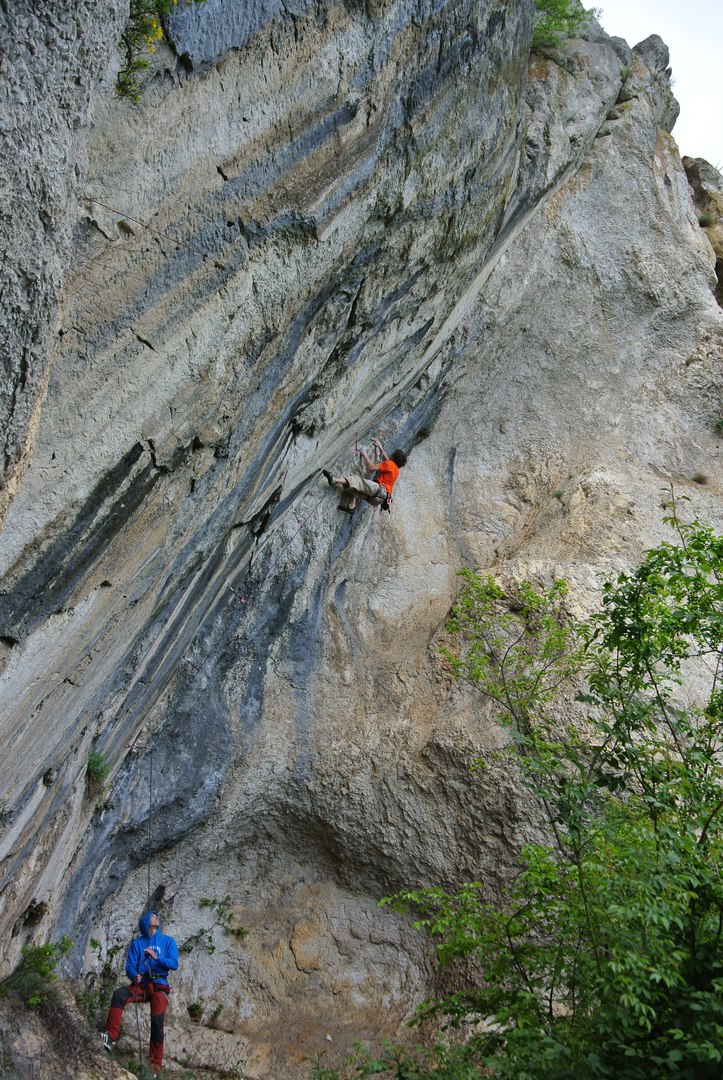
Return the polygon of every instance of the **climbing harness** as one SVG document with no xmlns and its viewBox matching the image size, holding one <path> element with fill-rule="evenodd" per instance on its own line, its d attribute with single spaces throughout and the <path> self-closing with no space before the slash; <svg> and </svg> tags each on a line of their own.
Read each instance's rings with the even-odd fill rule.
<svg viewBox="0 0 723 1080">
<path fill-rule="evenodd" d="M 390 513 L 392 500 L 392 492 L 388 491 L 384 486 L 380 484 L 379 477 L 379 470 L 374 472 L 373 480 L 381 486 L 384 487 L 385 495 L 379 504 L 379 508 L 380 512 L 386 511 Z M 380 461 L 383 452 L 380 444 L 374 443 L 375 449 L 380 456 Z"/>
</svg>

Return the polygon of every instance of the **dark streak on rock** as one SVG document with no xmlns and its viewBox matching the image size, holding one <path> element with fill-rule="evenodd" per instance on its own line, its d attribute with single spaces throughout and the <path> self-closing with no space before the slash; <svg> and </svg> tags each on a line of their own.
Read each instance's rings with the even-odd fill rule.
<svg viewBox="0 0 723 1080">
<path fill-rule="evenodd" d="M 139 342 L 150 349 L 155 352 L 156 351 L 154 347 L 149 340 L 141 336 L 141 335 L 134 331 L 134 335 Z"/>
<path fill-rule="evenodd" d="M 57 538 L 45 548 L 29 571 L 20 574 L 12 588 L 0 597 L 0 632 L 4 637 L 21 638 L 52 613 L 62 608 L 95 559 L 101 554 L 115 534 L 144 501 L 157 481 L 159 474 L 150 460 L 137 470 L 146 448 L 139 442 L 134 445 L 112 469 L 102 477 L 70 526 L 58 532 Z M 12 570 L 8 577 L 12 580 Z"/>
</svg>

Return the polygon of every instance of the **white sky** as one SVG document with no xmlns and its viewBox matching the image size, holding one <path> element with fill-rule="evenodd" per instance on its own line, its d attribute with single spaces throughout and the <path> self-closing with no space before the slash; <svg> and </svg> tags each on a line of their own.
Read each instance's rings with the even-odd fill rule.
<svg viewBox="0 0 723 1080">
<path fill-rule="evenodd" d="M 723 169 L 723 106 L 720 71 L 723 54 L 723 0 L 585 0 L 586 5 L 600 8 L 599 21 L 608 34 L 624 38 L 631 47 L 655 32 L 661 37 L 669 49 L 674 94 L 680 105 L 680 114 L 673 131 L 682 156 L 703 157 L 719 169 Z"/>
</svg>

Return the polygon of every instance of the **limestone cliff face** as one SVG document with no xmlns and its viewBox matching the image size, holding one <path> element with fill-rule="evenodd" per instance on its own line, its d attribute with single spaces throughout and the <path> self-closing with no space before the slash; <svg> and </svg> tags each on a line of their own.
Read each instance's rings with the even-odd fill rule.
<svg viewBox="0 0 723 1080">
<path fill-rule="evenodd" d="M 205 921 L 200 898 L 228 896 L 250 934 L 243 942 L 220 935 L 216 953 L 196 947 L 179 972 L 171 1052 L 217 1069 L 244 1058 L 249 1076 L 293 1077 L 301 1057 L 344 1046 L 347 1036 L 395 1032 L 431 983 L 424 942 L 375 901 L 400 885 L 483 878 L 495 892 L 536 823 L 535 807 L 507 773 L 469 774 L 473 756 L 502 738 L 491 716 L 448 678 L 436 650 L 462 564 L 511 575 L 566 576 L 581 610 L 595 601 L 596 575 L 630 564 L 663 535 L 659 490 L 671 483 L 692 496 L 695 514 L 720 523 L 721 320 L 713 250 L 702 228 L 670 130 L 676 114 L 664 45 L 654 37 L 632 50 L 594 28 L 587 39 L 529 58 L 533 4 L 490 0 L 452 4 L 240 5 L 211 0 L 201 8 L 177 13 L 138 110 L 95 92 L 91 124 L 77 135 L 86 162 L 62 224 L 46 241 L 59 252 L 78 205 L 57 346 L 41 350 L 50 377 L 39 418 L 17 440 L 32 449 L 0 537 L 3 737 L 2 956 L 11 965 L 23 942 L 68 933 L 77 942 L 73 971 L 86 970 L 88 937 L 125 941 L 146 898 L 149 855 L 151 892 L 180 941 Z M 341 515 L 318 470 L 350 468 L 356 445 L 376 433 L 411 452 L 389 519 L 364 506 L 351 518 Z M 92 748 L 113 764 L 102 798 L 85 783 Z M 48 342 L 51 308 L 18 332 Z M 206 1023 L 184 1022 L 184 1003 L 202 1001 Z"/>
<path fill-rule="evenodd" d="M 90 97 L 100 84 L 108 85 L 108 45 L 119 36 L 128 8 L 119 0 L 99 5 L 89 0 L 69 4 L 16 0 L 0 9 L 0 30 L 3 46 L 0 104 L 3 120 L 0 161 L 3 189 L 0 222 L 3 249 L 2 306 L 0 318 L 0 523 L 28 463 L 46 384 L 78 195 L 81 189 Z"/>
</svg>

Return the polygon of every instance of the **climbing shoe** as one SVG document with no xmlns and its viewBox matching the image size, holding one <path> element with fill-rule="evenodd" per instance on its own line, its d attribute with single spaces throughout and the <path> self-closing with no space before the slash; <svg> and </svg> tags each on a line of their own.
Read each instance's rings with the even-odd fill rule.
<svg viewBox="0 0 723 1080">
<path fill-rule="evenodd" d="M 114 1051 L 115 1044 L 110 1038 L 107 1031 L 104 1031 L 101 1036 L 102 1043 L 105 1049 L 110 1053 Z"/>
<path fill-rule="evenodd" d="M 338 508 L 339 510 L 348 514 L 352 514 L 355 512 L 354 508 L 350 508 L 340 504 Z"/>
<path fill-rule="evenodd" d="M 322 474 L 326 479 L 330 486 L 334 486 L 333 478 L 332 474 L 327 469 L 322 470 Z"/>
</svg>

